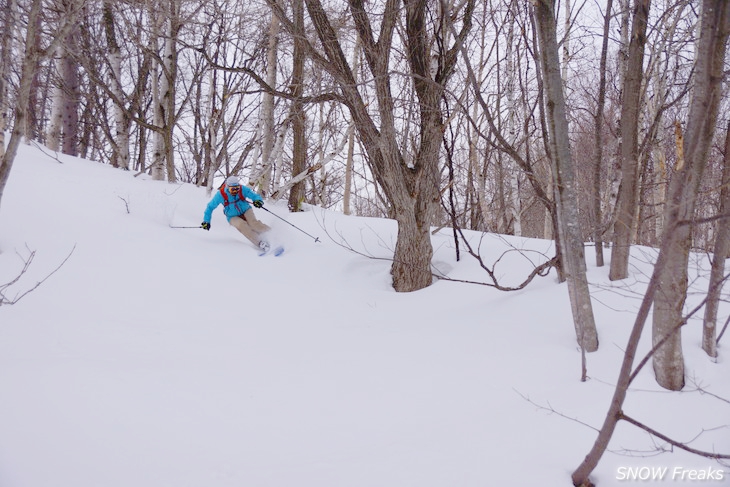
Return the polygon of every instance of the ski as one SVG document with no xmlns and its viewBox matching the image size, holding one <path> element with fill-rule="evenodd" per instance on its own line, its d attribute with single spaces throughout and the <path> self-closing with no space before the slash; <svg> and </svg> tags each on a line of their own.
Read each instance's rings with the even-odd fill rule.
<svg viewBox="0 0 730 487">
<path fill-rule="evenodd" d="M 277 257 L 282 255 L 283 254 L 285 250 L 283 246 L 279 246 L 279 247 L 268 249 L 265 251 L 259 252 L 258 256 L 262 257 L 271 254 Z"/>
</svg>

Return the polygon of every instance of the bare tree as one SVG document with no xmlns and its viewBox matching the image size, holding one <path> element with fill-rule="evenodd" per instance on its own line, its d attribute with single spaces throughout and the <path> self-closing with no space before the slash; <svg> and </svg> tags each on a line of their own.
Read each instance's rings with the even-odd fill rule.
<svg viewBox="0 0 730 487">
<path fill-rule="evenodd" d="M 261 169 L 254 168 L 257 172 L 251 173 L 257 175 L 252 177 L 251 184 L 255 185 L 262 194 L 268 194 L 270 188 L 273 160 L 275 156 L 276 135 L 275 124 L 275 95 L 269 91 L 264 91 L 259 124 L 261 140 L 260 149 Z M 268 41 L 266 55 L 266 84 L 270 87 L 276 87 L 277 81 L 277 55 L 279 46 L 280 24 L 279 16 L 272 11 L 268 35 Z M 296 36 L 299 29 L 292 24 L 292 35 Z"/>
<path fill-rule="evenodd" d="M 298 175 L 306 170 L 307 160 L 306 115 L 302 98 L 304 83 L 305 40 L 304 17 L 304 0 L 293 0 L 293 26 L 295 30 L 294 35 L 293 64 L 291 86 L 291 90 L 293 97 L 292 107 L 293 129 L 292 170 L 292 175 Z M 288 206 L 291 211 L 300 211 L 305 195 L 305 181 L 301 180 L 292 185 L 289 193 Z"/>
<path fill-rule="evenodd" d="M 593 189 L 594 237 L 596 264 L 599 268 L 604 265 L 603 242 L 603 219 L 601 190 L 602 184 L 601 170 L 603 165 L 603 137 L 607 74 L 608 44 L 609 40 L 613 0 L 607 0 L 603 16 L 604 20 L 599 70 L 599 79 L 597 104 L 594 121 L 595 158 L 593 162 Z"/>
<path fill-rule="evenodd" d="M 725 280 L 725 261 L 730 251 L 730 208 L 730 121 L 726 130 L 724 150 L 724 160 L 720 198 L 719 216 L 712 258 L 712 264 L 705 310 L 702 343 L 703 350 L 711 357 L 717 357 L 717 318 L 722 288 Z"/>
<path fill-rule="evenodd" d="M 590 352 L 598 349 L 598 339 L 587 280 L 583 242 L 579 224 L 576 180 L 570 145 L 567 118 L 561 78 L 556 27 L 555 6 L 552 0 L 540 0 L 535 3 L 535 12 L 540 50 L 540 58 L 546 94 L 549 151 L 553 169 L 553 181 L 556 197 L 558 228 L 562 244 L 560 256 L 563 262 L 578 341 L 583 349 Z"/>
<path fill-rule="evenodd" d="M 674 231 L 671 244 L 666 250 L 670 255 L 668 263 L 661 271 L 653 315 L 653 343 L 663 343 L 654 356 L 654 368 L 659 385 L 671 390 L 680 390 L 684 385 L 684 368 L 681 344 L 681 333 L 675 326 L 680 323 L 687 290 L 687 268 L 691 243 L 691 226 L 700 184 L 715 131 L 720 102 L 727 39 L 730 29 L 730 4 L 726 2 L 705 0 L 702 5 L 700 38 L 697 45 L 694 80 L 692 88 L 692 100 L 687 120 L 684 150 L 684 159 L 676 169 L 669 187 L 665 213 L 665 232 Z"/>
<path fill-rule="evenodd" d="M 37 43 L 39 22 L 42 11 L 42 0 L 33 0 L 30 6 L 28 18 L 18 91 L 15 101 L 14 118 L 10 140 L 0 162 L 0 203 L 16 156 L 19 145 L 25 133 L 30 96 L 38 65 L 41 59 L 48 57 L 50 52 L 54 52 L 57 46 L 75 26 L 83 4 L 83 0 L 77 0 L 61 20 L 51 40 L 45 48 L 41 49 Z"/>
<path fill-rule="evenodd" d="M 686 278 L 690 223 L 697 189 L 716 121 L 727 39 L 730 29 L 730 3 L 723 0 L 703 0 L 701 16 L 701 33 L 696 51 L 695 74 L 692 103 L 688 121 L 688 132 L 696 138 L 688 144 L 685 163 L 672 180 L 670 188 L 670 199 L 667 203 L 666 222 L 662 243 L 653 272 L 630 335 L 612 399 L 602 426 L 591 450 L 573 474 L 572 479 L 575 486 L 591 486 L 590 475 L 597 465 L 606 449 L 618 422 L 625 418 L 622 411 L 628 388 L 643 363 L 634 371 L 633 364 L 642 332 L 653 302 L 657 314 L 656 303 L 663 301 L 660 311 L 663 321 L 654 326 L 653 354 L 655 374 L 661 386 L 668 388 L 684 385 L 683 368 L 672 361 L 684 319 L 681 314 L 686 294 Z M 678 317 L 676 303 L 666 303 L 673 299 L 680 302 Z M 664 356 L 656 359 L 661 352 Z"/>
<path fill-rule="evenodd" d="M 349 123 L 354 130 L 349 130 L 347 152 L 343 196 L 343 213 L 347 215 L 352 214 L 351 205 L 351 200 L 353 181 L 355 146 L 355 133 L 353 124 Z M 360 36 L 356 34 L 355 44 L 353 50 L 351 62 L 351 67 L 353 75 L 353 80 L 357 83 L 359 79 L 361 48 Z"/>
<path fill-rule="evenodd" d="M 77 50 L 79 34 L 79 29 L 76 25 L 56 47 L 54 59 L 54 73 L 55 85 L 53 89 L 51 118 L 46 138 L 46 143 L 50 149 L 74 156 L 78 155 L 78 141 L 80 99 L 79 86 L 80 82 Z M 63 1 L 62 8 L 67 12 L 75 7 L 71 2 Z"/>
<path fill-rule="evenodd" d="M 17 5 L 15 0 L 6 0 L 6 4 L 2 11 L 2 33 L 0 37 L 0 146 L 0 160 L 3 160 L 5 152 L 5 132 L 8 126 L 10 105 L 9 92 L 12 56 L 12 34 L 15 29 L 15 24 L 17 13 Z"/>
<path fill-rule="evenodd" d="M 610 280 L 619 280 L 628 277 L 628 267 L 633 230 L 635 223 L 638 198 L 639 168 L 638 133 L 641 91 L 643 76 L 643 65 L 650 0 L 634 0 L 632 29 L 628 52 L 628 58 L 623 81 L 620 127 L 621 133 L 621 170 L 622 174 L 618 200 L 617 217 L 615 223 L 609 276 Z"/>
<path fill-rule="evenodd" d="M 114 10 L 112 0 L 103 0 L 103 18 L 108 49 L 108 61 L 110 70 L 109 81 L 112 96 L 115 126 L 115 136 L 111 141 L 113 148 L 112 165 L 124 169 L 129 169 L 130 157 L 130 132 L 131 118 L 124 106 L 125 97 L 122 85 L 122 61 L 121 50 L 117 39 Z"/>
<path fill-rule="evenodd" d="M 462 12 L 446 11 L 451 7 L 444 4 L 438 19 L 433 19 L 425 1 L 404 1 L 402 10 L 399 0 L 388 0 L 378 15 L 361 0 L 349 0 L 349 9 L 360 37 L 365 59 L 371 74 L 377 101 L 376 114 L 371 113 L 355 83 L 353 74 L 330 18 L 319 0 L 306 0 L 307 11 L 319 38 L 322 51 L 316 50 L 311 43 L 306 44 L 308 53 L 319 67 L 327 71 L 339 88 L 339 98 L 348 108 L 376 179 L 387 198 L 399 227 L 392 269 L 393 285 L 396 291 L 414 291 L 430 285 L 432 281 L 430 264 L 433 251 L 430 239 L 430 226 L 438 204 L 439 160 L 443 129 L 441 102 L 445 84 L 453 72 L 459 47 L 450 47 L 443 44 L 442 19 L 462 18 L 457 46 L 470 29 L 474 0 L 467 0 Z M 399 133 L 395 117 L 396 108 L 391 86 L 394 38 L 402 14 L 405 30 L 405 62 L 416 93 L 419 135 L 409 158 L 399 143 Z M 295 32 L 293 23 L 274 0 L 268 1 L 289 33 Z M 373 16 L 379 18 L 379 34 L 376 39 L 372 21 Z"/>
</svg>

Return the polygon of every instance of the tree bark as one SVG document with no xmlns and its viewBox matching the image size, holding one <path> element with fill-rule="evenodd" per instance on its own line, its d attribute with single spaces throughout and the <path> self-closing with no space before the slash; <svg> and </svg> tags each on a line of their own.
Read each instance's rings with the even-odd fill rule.
<svg viewBox="0 0 730 487">
<path fill-rule="evenodd" d="M 12 52 L 13 39 L 12 34 L 15 29 L 15 23 L 17 12 L 17 5 L 15 0 L 8 0 L 4 10 L 4 15 L 0 40 L 0 144 L 0 161 L 3 160 L 5 152 L 5 133 L 8 127 L 9 115 L 10 107 L 8 98 L 9 94 Z"/>
<path fill-rule="evenodd" d="M 165 163 L 165 140 L 163 132 L 166 118 L 165 113 L 165 106 L 163 98 L 163 93 L 165 91 L 165 81 L 166 77 L 162 63 L 153 60 L 151 88 L 152 92 L 153 116 L 153 124 L 155 128 L 152 137 L 153 150 L 152 161 L 150 168 L 152 178 L 160 181 L 164 179 Z M 163 33 L 161 32 L 164 28 L 168 9 L 163 8 L 158 11 L 153 11 L 153 2 L 148 5 L 150 16 L 150 21 L 152 25 L 151 42 L 151 51 L 155 53 L 159 52 L 159 39 L 163 37 Z"/>
<path fill-rule="evenodd" d="M 276 135 L 274 127 L 274 95 L 265 91 L 263 95 L 260 119 L 261 135 L 261 168 L 252 182 L 263 195 L 268 195 L 270 189 L 272 168 L 274 156 L 273 155 L 276 142 Z M 279 40 L 280 18 L 272 12 L 269 28 L 267 49 L 266 82 L 270 87 L 275 87 L 277 79 L 277 56 Z M 275 5 L 278 0 L 271 0 Z M 296 30 L 291 33 L 295 35 Z M 253 170 L 256 171 L 256 165 Z"/>
<path fill-rule="evenodd" d="M 365 151 L 373 174 L 387 198 L 398 226 L 398 234 L 391 271 L 394 290 L 401 292 L 415 291 L 431 284 L 432 276 L 430 264 L 433 251 L 430 239 L 430 225 L 438 205 L 439 163 L 443 126 L 440 102 L 446 82 L 452 73 L 456 59 L 457 48 L 432 50 L 432 39 L 428 39 L 427 18 L 427 1 L 404 1 L 402 10 L 400 0 L 387 0 L 379 17 L 380 31 L 376 40 L 363 0 L 349 0 L 349 7 L 361 40 L 365 58 L 372 75 L 377 104 L 377 125 L 359 91 L 335 31 L 319 0 L 306 0 L 306 7 L 322 46 L 323 55 L 308 44 L 307 50 L 316 63 L 331 74 L 338 85 L 341 99 L 348 108 Z M 395 119 L 395 106 L 390 84 L 390 60 L 394 36 L 401 12 L 405 12 L 405 30 L 406 56 L 418 102 L 420 132 L 412 163 L 408 165 L 398 143 L 398 131 Z M 470 30 L 474 0 L 468 0 L 463 12 L 461 36 Z M 295 30 L 275 0 L 268 0 L 290 32 Z M 435 71 L 431 70 L 434 59 L 437 64 Z"/>
<path fill-rule="evenodd" d="M 305 57 L 303 44 L 305 32 L 304 25 L 304 9 L 303 0 L 294 0 L 293 4 L 294 36 L 293 65 L 292 72 L 291 93 L 293 97 L 292 116 L 293 145 L 292 154 L 292 177 L 306 171 L 307 161 L 306 116 L 302 99 L 304 78 L 304 61 Z M 293 184 L 289 193 L 288 206 L 290 211 L 300 211 L 305 197 L 305 179 Z"/>
<path fill-rule="evenodd" d="M 552 0 L 541 0 L 535 3 L 535 15 L 538 33 L 541 65 L 545 87 L 549 138 L 548 143 L 553 168 L 558 220 L 558 230 L 562 243 L 561 252 L 578 342 L 584 350 L 590 352 L 598 349 L 598 339 L 587 280 L 583 242 L 580 231 L 575 170 L 571 153 L 568 127 L 559 62 L 555 12 L 555 6 Z"/>
<path fill-rule="evenodd" d="M 39 32 L 41 26 L 42 0 L 32 0 L 28 16 L 25 43 L 17 96 L 15 103 L 13 127 L 8 145 L 0 161 L 0 203 L 21 141 L 26 134 L 30 98 L 36 76 L 36 71 L 40 61 L 49 52 L 53 52 L 57 46 L 68 34 L 75 25 L 80 11 L 80 2 L 74 3 L 62 20 L 51 43 L 45 51 L 41 51 L 38 46 Z"/>
<path fill-rule="evenodd" d="M 638 131 L 643 70 L 644 50 L 646 42 L 646 33 L 650 4 L 650 0 L 635 0 L 634 6 L 631 39 L 629 45 L 627 62 L 622 90 L 622 97 L 620 126 L 621 140 L 621 151 L 620 155 L 622 176 L 618 199 L 617 217 L 615 222 L 609 279 L 614 280 L 626 279 L 628 275 L 632 230 L 635 224 L 638 199 L 639 164 L 638 143 Z"/>
<path fill-rule="evenodd" d="M 717 229 L 714 246 L 708 292 L 706 300 L 702 338 L 702 349 L 711 357 L 717 357 L 717 328 L 716 324 L 722 288 L 725 280 L 725 261 L 730 251 L 730 199 L 730 121 L 726 130 L 724 153 L 724 161 L 720 199 L 719 218 L 717 222 Z"/>
<path fill-rule="evenodd" d="M 684 164 L 676 169 L 669 188 L 665 214 L 665 232 L 675 228 L 676 237 L 673 245 L 666 250 L 670 256 L 667 264 L 661 271 L 653 315 L 653 341 L 655 346 L 662 342 L 653 357 L 653 364 L 658 384 L 669 390 L 681 390 L 684 385 L 684 367 L 681 343 L 681 331 L 678 327 L 683 321 L 682 313 L 687 291 L 687 271 L 691 241 L 691 221 L 693 217 L 700 184 L 715 131 L 718 112 L 722 94 L 722 83 L 724 72 L 724 59 L 730 26 L 730 2 L 719 0 L 704 0 L 702 4 L 700 37 L 697 45 L 692 95 L 687 124 L 684 151 Z"/>
<path fill-rule="evenodd" d="M 112 0 L 104 0 L 103 6 L 104 16 L 104 24 L 108 49 L 108 59 L 111 73 L 110 80 L 110 90 L 113 95 L 115 131 L 115 136 L 113 142 L 113 148 L 112 165 L 125 170 L 129 170 L 130 156 L 130 130 L 131 120 L 124 106 L 125 97 L 122 86 L 121 50 L 117 39 Z"/>
<path fill-rule="evenodd" d="M 596 267 L 604 266 L 603 238 L 602 191 L 603 145 L 603 121 L 605 108 L 606 88 L 607 80 L 606 80 L 608 44 L 610 33 L 611 14 L 613 6 L 613 0 L 607 0 L 605 8 L 599 75 L 598 97 L 596 111 L 594 119 L 595 131 L 594 137 L 595 145 L 595 158 L 593 164 L 593 193 L 592 198 L 594 218 L 594 238 Z"/>
<path fill-rule="evenodd" d="M 622 411 L 628 388 L 638 371 L 632 371 L 633 363 L 644 326 L 650 312 L 652 300 L 656 303 L 661 297 L 666 272 L 676 273 L 676 265 L 671 264 L 678 256 L 676 251 L 683 248 L 681 241 L 686 238 L 678 230 L 690 227 L 680 217 L 677 204 L 681 199 L 674 200 L 675 196 L 682 196 L 682 186 L 697 187 L 698 181 L 694 180 L 703 164 L 697 164 L 706 157 L 718 112 L 723 63 L 730 21 L 730 3 L 723 0 L 704 0 L 702 6 L 702 34 L 698 43 L 696 54 L 695 84 L 687 132 L 692 124 L 692 135 L 697 135 L 696 141 L 688 145 L 693 158 L 687 160 L 683 169 L 676 174 L 672 181 L 671 194 L 673 198 L 667 204 L 672 218 L 667 220 L 657 261 L 630 335 L 612 399 L 603 424 L 589 453 L 572 475 L 573 486 L 591 486 L 590 475 L 598 464 L 610 441 L 618 422 L 622 417 Z M 670 320 L 665 325 L 677 327 L 682 321 Z M 687 184 L 683 183 L 687 177 L 694 178 Z M 687 260 L 680 264 L 686 270 Z M 690 162 L 693 169 L 687 169 Z"/>
</svg>

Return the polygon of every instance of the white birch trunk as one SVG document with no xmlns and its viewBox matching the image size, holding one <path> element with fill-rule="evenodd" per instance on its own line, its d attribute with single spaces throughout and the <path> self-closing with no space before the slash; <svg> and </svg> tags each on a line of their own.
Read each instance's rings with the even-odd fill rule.
<svg viewBox="0 0 730 487">
<path fill-rule="evenodd" d="M 178 182 L 174 162 L 173 133 L 175 125 L 176 102 L 175 87 L 177 76 L 177 56 L 176 47 L 180 21 L 180 5 L 179 0 L 170 0 L 168 18 L 165 24 L 166 28 L 163 60 L 165 69 L 163 74 L 162 97 L 161 101 L 164 107 L 163 120 L 164 126 L 163 135 L 165 168 L 167 173 L 167 181 L 171 183 Z"/>
<path fill-rule="evenodd" d="M 507 20 L 508 27 L 506 56 L 506 67 L 507 85 L 506 89 L 507 107 L 507 118 L 506 122 L 507 138 L 509 144 L 516 147 L 516 142 L 518 138 L 517 115 L 517 104 L 515 87 L 517 83 L 517 75 L 514 60 L 514 34 L 515 18 L 514 14 L 515 4 L 512 2 Z M 509 189 L 509 200 L 508 209 L 514 236 L 522 236 L 521 213 L 521 201 L 519 187 L 519 180 L 520 170 L 509 156 L 505 164 Z"/>
<path fill-rule="evenodd" d="M 121 52 L 116 38 L 114 21 L 112 0 L 104 0 L 104 9 L 106 13 L 108 53 L 107 57 L 111 73 L 110 77 L 109 88 L 115 100 L 113 109 L 114 113 L 115 133 L 115 152 L 114 165 L 119 168 L 127 170 L 130 164 L 130 121 L 124 106 L 125 96 L 122 86 L 122 59 Z"/>
<path fill-rule="evenodd" d="M 260 192 L 265 195 L 269 193 L 271 182 L 274 151 L 276 140 L 274 117 L 274 95 L 264 92 L 261 111 L 261 119 L 262 135 L 261 162 L 262 168 L 254 182 L 258 187 Z M 277 16 L 272 13 L 268 37 L 266 83 L 272 87 L 276 87 L 277 77 L 277 60 L 280 26 L 280 22 Z"/>
<path fill-rule="evenodd" d="M 219 167 L 219 163 L 217 159 L 218 151 L 218 140 L 217 136 L 218 120 L 216 106 L 215 107 L 216 87 L 215 70 L 211 69 L 209 73 L 208 110 L 209 121 L 208 126 L 208 138 L 209 142 L 207 159 L 209 159 L 208 172 L 206 179 L 207 183 L 206 187 L 208 196 L 212 193 L 215 175 Z"/>
<path fill-rule="evenodd" d="M 52 98 L 51 111 L 48 129 L 46 136 L 46 145 L 51 151 L 59 152 L 61 148 L 61 142 L 63 122 L 64 100 L 64 96 L 61 75 L 63 71 L 63 59 L 65 56 L 65 43 L 62 43 L 57 46 L 53 60 L 54 70 L 54 79 L 56 80 L 53 86 L 51 98 Z"/>
<path fill-rule="evenodd" d="M 151 168 L 151 175 L 154 180 L 164 180 L 165 160 L 165 143 L 164 139 L 165 111 L 165 106 L 163 98 L 163 94 L 166 90 L 166 75 L 158 62 L 153 61 L 151 71 L 153 103 L 153 124 L 156 128 L 153 134 L 153 154 Z M 151 12 L 152 24 L 153 29 L 151 43 L 151 48 L 153 52 L 159 52 L 159 43 L 158 41 L 162 34 L 162 30 L 167 19 L 167 13 L 158 12 Z"/>
<path fill-rule="evenodd" d="M 345 172 L 345 178 L 343 196 L 343 212 L 347 215 L 351 215 L 351 200 L 354 158 L 355 140 L 354 123 L 351 122 L 349 130 L 347 156 Z M 361 43 L 359 35 L 356 34 L 355 46 L 353 50 L 351 62 L 353 78 L 356 84 L 359 82 L 359 76 L 360 44 Z"/>
</svg>

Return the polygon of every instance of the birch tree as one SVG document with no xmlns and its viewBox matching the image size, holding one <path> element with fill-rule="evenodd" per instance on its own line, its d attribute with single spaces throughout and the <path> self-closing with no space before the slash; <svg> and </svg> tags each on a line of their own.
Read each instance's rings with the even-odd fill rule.
<svg viewBox="0 0 730 487">
<path fill-rule="evenodd" d="M 49 127 L 46 138 L 46 143 L 51 150 L 74 156 L 78 155 L 79 104 L 80 106 L 78 53 L 77 52 L 79 31 L 78 26 L 74 26 L 62 41 L 57 44 L 54 57 L 54 77 L 55 81 L 52 94 L 52 107 Z M 67 15 L 74 7 L 72 2 L 62 2 L 62 9 Z"/>
<path fill-rule="evenodd" d="M 266 90 L 263 95 L 259 124 L 261 140 L 260 147 L 260 155 L 261 169 L 253 168 L 251 183 L 255 185 L 262 194 L 267 195 L 271 184 L 271 174 L 276 142 L 275 120 L 274 116 L 275 96 Z M 280 25 L 280 18 L 272 11 L 269 28 L 266 55 L 266 71 L 265 82 L 270 87 L 276 87 L 277 81 L 277 56 L 279 43 Z"/>
<path fill-rule="evenodd" d="M 122 86 L 122 60 L 121 51 L 117 37 L 114 12 L 112 0 L 103 0 L 103 18 L 108 49 L 107 58 L 110 72 L 109 77 L 109 88 L 112 95 L 114 117 L 115 136 L 112 142 L 113 147 L 112 166 L 124 169 L 129 169 L 130 149 L 130 132 L 131 120 L 124 105 L 126 98 Z"/>
<path fill-rule="evenodd" d="M 25 37 L 25 43 L 20 68 L 20 76 L 13 114 L 13 124 L 10 139 L 0 161 L 0 203 L 21 141 L 25 136 L 27 128 L 27 119 L 29 112 L 29 101 L 31 97 L 32 85 L 36 77 L 36 71 L 41 59 L 46 59 L 57 47 L 75 26 L 83 5 L 83 0 L 76 0 L 61 19 L 49 38 L 51 39 L 44 49 L 39 45 L 40 32 L 36 29 L 40 28 L 42 13 L 42 0 L 32 0 L 28 16 Z"/>
<path fill-rule="evenodd" d="M 345 172 L 343 196 L 343 213 L 347 215 L 351 215 L 351 197 L 352 193 L 354 165 L 355 142 L 355 136 L 354 125 L 350 121 L 350 128 L 348 137 L 347 154 Z M 356 34 L 355 44 L 353 50 L 351 61 L 351 67 L 353 75 L 353 80 L 357 85 L 359 78 L 361 48 L 359 35 Z"/>
</svg>

